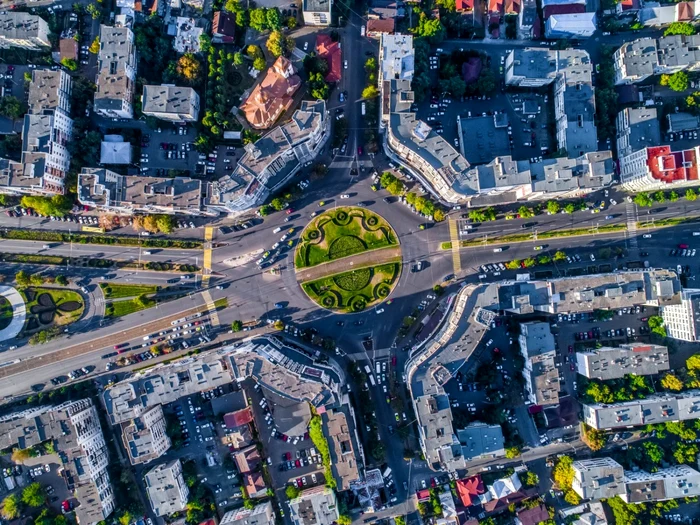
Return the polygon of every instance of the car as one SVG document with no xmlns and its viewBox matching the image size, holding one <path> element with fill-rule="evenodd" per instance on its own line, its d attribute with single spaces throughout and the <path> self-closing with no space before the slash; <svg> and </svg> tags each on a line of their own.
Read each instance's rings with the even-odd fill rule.
<svg viewBox="0 0 700 525">
<path fill-rule="evenodd" d="M 350 195 L 348 194 L 341 194 L 340 197 L 340 199 L 346 199 L 350 198 Z"/>
<path fill-rule="evenodd" d="M 383 307 L 382 309 L 380 309 L 376 310 L 377 315 L 378 314 L 382 314 L 384 311 Z"/>
<path fill-rule="evenodd" d="M 309 46 L 308 47 L 308 42 L 305 42 L 303 47 L 304 51 L 307 51 Z"/>
<path fill-rule="evenodd" d="M 346 59 L 344 62 L 344 69 L 348 69 L 348 62 Z"/>
</svg>

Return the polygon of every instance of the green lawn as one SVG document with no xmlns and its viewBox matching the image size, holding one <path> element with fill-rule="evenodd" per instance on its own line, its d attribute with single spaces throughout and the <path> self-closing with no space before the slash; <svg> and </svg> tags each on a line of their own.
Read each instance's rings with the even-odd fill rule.
<svg viewBox="0 0 700 525">
<path fill-rule="evenodd" d="M 104 294 L 106 299 L 113 299 L 131 297 L 135 297 L 142 294 L 151 294 L 156 293 L 159 289 L 159 287 L 155 285 L 140 285 L 136 284 L 132 285 L 128 284 L 110 283 L 100 283 L 100 286 Z"/>
<path fill-rule="evenodd" d="M 27 311 L 27 318 L 24 329 L 31 333 L 39 329 L 44 330 L 53 326 L 64 326 L 78 320 L 82 316 L 85 306 L 82 297 L 79 293 L 68 289 L 41 287 L 29 287 L 20 291 L 26 305 Z M 44 294 L 48 294 L 51 298 L 54 306 L 50 307 L 44 306 L 42 309 L 38 302 L 38 298 Z M 53 321 L 41 323 L 39 319 L 43 315 L 48 317 L 47 313 L 34 312 L 33 309 L 40 309 L 53 311 Z M 66 308 L 60 308 L 65 304 Z"/>
<path fill-rule="evenodd" d="M 9 301 L 3 297 L 0 297 L 0 330 L 5 329 L 10 323 L 13 317 L 13 311 Z"/>
<path fill-rule="evenodd" d="M 133 313 L 155 306 L 156 303 L 154 302 L 148 306 L 143 306 L 132 300 L 124 300 L 108 303 L 107 302 L 105 316 L 114 318 L 124 316 Z"/>
<path fill-rule="evenodd" d="M 226 308 L 228 305 L 228 299 L 226 298 L 219 298 L 221 299 L 217 299 L 214 303 L 214 305 L 217 310 Z"/>
<path fill-rule="evenodd" d="M 295 257 L 295 267 L 300 268 L 309 267 L 350 256 L 370 250 L 396 245 L 397 241 L 395 233 L 391 227 L 384 219 L 368 210 L 361 208 L 341 208 L 326 211 L 309 223 L 302 233 Z"/>
<path fill-rule="evenodd" d="M 375 305 L 388 297 L 397 281 L 400 274 L 400 262 L 395 262 L 367 268 L 359 268 L 349 272 L 345 272 L 302 284 L 302 288 L 313 301 L 322 307 L 343 312 L 356 312 Z"/>
</svg>

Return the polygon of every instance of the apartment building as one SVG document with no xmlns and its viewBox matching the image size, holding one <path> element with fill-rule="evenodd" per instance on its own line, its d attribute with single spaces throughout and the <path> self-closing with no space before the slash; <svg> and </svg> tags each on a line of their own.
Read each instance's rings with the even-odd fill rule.
<svg viewBox="0 0 700 525">
<path fill-rule="evenodd" d="M 302 7 L 303 17 L 305 25 L 318 26 L 329 26 L 331 22 L 331 15 L 333 0 L 303 0 Z"/>
<path fill-rule="evenodd" d="M 661 143 L 661 132 L 656 107 L 642 107 L 640 108 L 626 108 L 619 112 L 616 120 L 617 128 L 617 143 L 618 159 L 644 148 L 656 146 Z"/>
<path fill-rule="evenodd" d="M 491 425 L 480 422 L 474 422 L 462 429 L 457 430 L 457 438 L 462 448 L 462 455 L 466 462 L 477 459 L 505 457 L 505 443 L 501 425 Z"/>
<path fill-rule="evenodd" d="M 153 510 L 156 516 L 166 516 L 184 510 L 186 507 L 189 494 L 189 490 L 184 480 L 182 472 L 182 466 L 179 458 L 166 463 L 158 465 L 145 474 L 144 479 L 147 494 Z"/>
<path fill-rule="evenodd" d="M 331 469 L 334 477 L 337 483 L 337 490 L 342 491 L 349 490 L 351 483 L 360 479 L 356 456 L 353 444 L 351 430 L 347 419 L 345 413 L 339 410 L 329 410 L 322 416 L 323 426 L 329 445 L 331 460 Z"/>
<path fill-rule="evenodd" d="M 692 342 L 698 341 L 700 336 L 700 289 L 694 289 L 684 288 L 681 293 L 681 300 L 680 304 L 667 306 L 661 309 L 661 313 L 668 336 L 675 339 Z"/>
<path fill-rule="evenodd" d="M 557 140 L 559 149 L 565 149 L 570 157 L 577 157 L 597 150 L 597 130 L 595 124 L 595 97 L 592 79 L 592 63 L 587 52 L 580 49 L 555 50 L 547 48 L 524 48 L 511 51 L 506 58 L 505 67 L 505 78 L 508 85 L 524 87 L 539 87 L 553 85 L 554 113 Z"/>
<path fill-rule="evenodd" d="M 337 501 L 334 491 L 323 486 L 320 486 L 302 491 L 298 497 L 289 501 L 289 517 L 293 525 L 333 525 L 337 520 L 339 516 Z"/>
<path fill-rule="evenodd" d="M 647 37 L 624 43 L 613 55 L 615 80 L 615 84 L 626 84 L 640 82 L 654 75 L 671 74 L 681 70 L 694 71 L 700 67 L 700 35 L 674 35 L 655 39 Z"/>
<path fill-rule="evenodd" d="M 16 47 L 34 51 L 52 47 L 49 38 L 50 30 L 47 22 L 40 17 L 29 13 L 21 12 L 4 11 L 0 16 L 0 48 L 9 48 Z"/>
<path fill-rule="evenodd" d="M 611 458 L 610 457 L 599 458 L 574 461 L 573 466 L 574 475 L 572 484 L 572 488 L 581 498 L 596 500 L 613 497 L 624 493 L 624 472 L 623 467 Z"/>
<path fill-rule="evenodd" d="M 619 158 L 621 185 L 626 190 L 636 192 L 644 191 L 663 190 L 697 185 L 699 180 L 698 169 L 700 150 L 698 146 L 680 151 L 672 151 L 669 145 L 660 145 L 644 148 Z"/>
<path fill-rule="evenodd" d="M 171 447 L 171 441 L 166 432 L 166 423 L 161 405 L 155 405 L 145 411 L 139 416 L 122 426 L 122 436 L 124 445 L 132 465 L 143 464 L 147 463 L 162 456 Z"/>
<path fill-rule="evenodd" d="M 667 347 L 657 345 L 641 343 L 624 344 L 617 348 L 607 347 L 575 353 L 578 374 L 590 379 L 609 380 L 621 378 L 628 374 L 641 375 L 652 375 L 669 370 L 669 356 Z"/>
<path fill-rule="evenodd" d="M 64 403 L 54 406 L 41 406 L 0 417 L 0 446 L 3 450 L 15 448 L 30 448 L 48 440 L 52 441 L 63 473 L 60 477 L 66 484 L 65 490 L 73 496 L 77 502 L 75 509 L 76 518 L 79 523 L 92 525 L 107 519 L 115 509 L 115 499 L 107 467 L 109 463 L 108 450 L 100 424 L 97 409 L 89 398 Z"/>
<path fill-rule="evenodd" d="M 700 493 L 700 472 L 686 465 L 676 465 L 658 470 L 652 473 L 641 470 L 628 471 L 610 457 L 574 461 L 573 465 L 574 475 L 572 489 L 580 496 L 585 499 L 598 500 L 618 496 L 627 503 L 641 503 L 654 502 L 691 497 L 697 497 Z"/>
<path fill-rule="evenodd" d="M 266 501 L 265 503 L 261 503 L 251 509 L 241 508 L 226 512 L 219 523 L 219 525 L 274 525 L 276 521 L 274 512 L 270 501 Z"/>
<path fill-rule="evenodd" d="M 142 104 L 142 111 L 145 115 L 154 117 L 175 123 L 181 123 L 197 121 L 200 107 L 200 97 L 194 89 L 187 87 L 181 87 L 165 85 L 146 85 L 143 87 Z"/>
<path fill-rule="evenodd" d="M 519 348 L 526 362 L 522 374 L 525 380 L 525 388 L 528 393 L 528 401 L 534 405 L 543 406 L 559 404 L 560 377 L 558 369 L 554 360 L 556 351 L 555 342 L 548 323 L 542 322 L 520 323 Z"/>
<path fill-rule="evenodd" d="M 669 422 L 688 421 L 700 418 L 700 390 L 689 390 L 680 393 L 670 394 L 658 394 L 642 399 L 610 404 L 582 404 L 583 422 L 596 429 L 602 430 L 631 427 Z"/>
<path fill-rule="evenodd" d="M 269 195 L 280 189 L 304 167 L 310 165 L 328 141 L 330 121 L 325 101 L 302 101 L 301 105 L 289 121 L 267 133 L 255 143 L 246 145 L 244 154 L 239 160 L 234 170 L 212 184 L 211 193 L 207 204 L 212 210 L 228 213 L 242 212 L 262 204 Z"/>
<path fill-rule="evenodd" d="M 73 121 L 70 117 L 70 98 L 72 83 L 70 76 L 63 71 L 33 70 L 29 87 L 28 104 L 28 112 L 24 117 L 22 131 L 22 154 L 20 163 L 7 162 L 7 168 L 0 173 L 0 192 L 10 194 L 41 194 L 45 195 L 62 194 L 65 190 L 65 179 L 69 170 L 71 157 L 67 146 L 72 139 Z"/>
<path fill-rule="evenodd" d="M 454 432 L 452 423 L 453 419 L 448 396 L 445 394 L 424 395 L 415 399 L 416 414 L 418 422 L 419 439 L 429 467 L 435 470 L 444 469 L 450 472 L 465 468 L 465 459 L 462 455 L 462 446 Z"/>
<path fill-rule="evenodd" d="M 210 214 L 205 208 L 204 192 L 207 185 L 200 180 L 179 177 L 171 178 L 121 175 L 105 168 L 83 168 L 78 177 L 78 202 L 93 207 L 105 213 L 132 214 L 136 213 L 171 214 L 197 216 Z"/>
<path fill-rule="evenodd" d="M 96 84 L 97 88 L 94 98 L 93 110 L 102 117 L 131 119 L 134 115 L 133 104 L 137 66 L 136 49 L 134 43 L 134 33 L 127 27 L 115 27 L 100 25 L 100 49 L 98 54 Z"/>
</svg>

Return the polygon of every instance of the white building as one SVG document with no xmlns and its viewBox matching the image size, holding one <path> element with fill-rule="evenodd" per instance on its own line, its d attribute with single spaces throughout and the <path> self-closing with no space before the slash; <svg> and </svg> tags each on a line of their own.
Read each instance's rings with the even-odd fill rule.
<svg viewBox="0 0 700 525">
<path fill-rule="evenodd" d="M 595 500 L 612 497 L 623 494 L 625 490 L 624 485 L 624 471 L 621 465 L 609 457 L 598 458 L 574 461 L 572 466 L 574 474 L 572 485 L 572 489 L 582 498 Z"/>
<path fill-rule="evenodd" d="M 634 152 L 647 147 L 656 146 L 661 143 L 661 132 L 656 107 L 642 107 L 640 108 L 625 108 L 619 112 L 616 120 L 617 134 L 617 148 L 618 158 L 622 158 Z M 672 113 L 667 116 L 675 115 Z"/>
<path fill-rule="evenodd" d="M 136 57 L 136 49 L 134 43 L 134 33 L 128 27 L 113 27 L 100 25 L 100 49 L 98 55 L 96 84 L 97 88 L 95 93 L 93 109 L 99 115 L 110 118 L 133 118 L 133 101 L 135 86 L 137 64 Z"/>
<path fill-rule="evenodd" d="M 270 500 L 264 503 L 260 503 L 252 509 L 240 508 L 226 512 L 218 525 L 275 525 L 275 516 Z"/>
<path fill-rule="evenodd" d="M 696 146 L 682 151 L 672 151 L 671 146 L 659 145 L 638 150 L 619 159 L 620 171 L 620 180 L 625 190 L 636 192 L 645 191 L 664 190 L 697 185 L 699 181 L 698 168 L 700 153 L 700 148 Z"/>
<path fill-rule="evenodd" d="M 525 387 L 528 393 L 528 401 L 534 405 L 545 406 L 559 404 L 560 377 L 558 369 L 554 360 L 556 350 L 554 338 L 550 330 L 549 324 L 544 322 L 529 322 L 520 324 L 519 346 L 521 353 L 525 359 L 525 365 L 522 372 L 525 382 Z"/>
<path fill-rule="evenodd" d="M 143 88 L 142 103 L 142 112 L 146 115 L 177 123 L 197 121 L 200 107 L 200 97 L 194 89 L 187 87 L 180 87 L 165 84 L 160 86 L 152 85 L 145 85 Z"/>
<path fill-rule="evenodd" d="M 683 289 L 681 293 L 681 303 L 677 305 L 666 306 L 661 309 L 661 314 L 668 337 L 684 341 L 695 342 L 699 340 L 700 332 L 700 289 Z"/>
<path fill-rule="evenodd" d="M 623 344 L 618 348 L 604 347 L 575 354 L 578 373 L 590 379 L 609 380 L 623 378 L 626 374 L 643 375 L 653 375 L 669 369 L 669 357 L 667 347 L 657 345 L 641 343 Z"/>
<path fill-rule="evenodd" d="M 590 13 L 554 14 L 547 19 L 545 26 L 545 37 L 553 39 L 567 39 L 588 38 L 593 35 L 597 28 L 596 21 L 596 13 Z"/>
<path fill-rule="evenodd" d="M 162 456 L 171 447 L 171 441 L 166 432 L 166 423 L 161 405 L 157 405 L 148 409 L 139 416 L 123 426 L 122 431 L 124 446 L 127 451 L 132 465 L 147 463 Z"/>
<path fill-rule="evenodd" d="M 161 464 L 153 468 L 145 474 L 144 479 L 147 493 L 153 510 L 156 516 L 166 516 L 185 509 L 188 501 L 189 491 L 182 474 L 182 466 L 178 458 L 167 463 Z"/>
<path fill-rule="evenodd" d="M 613 54 L 615 77 L 615 83 L 620 84 L 640 82 L 653 75 L 670 74 L 683 70 L 695 71 L 700 67 L 700 35 L 675 35 L 658 38 L 658 40 L 651 38 L 644 38 L 625 43 Z"/>
<path fill-rule="evenodd" d="M 244 211 L 262 204 L 268 196 L 281 188 L 304 167 L 310 165 L 325 145 L 329 138 L 330 121 L 325 101 L 303 101 L 300 107 L 293 115 L 290 121 L 270 131 L 255 143 L 246 145 L 246 152 L 239 160 L 234 170 L 212 184 L 212 190 L 207 204 L 210 209 L 226 213 L 235 213 Z"/>
<path fill-rule="evenodd" d="M 71 157 L 67 146 L 72 141 L 73 121 L 70 117 L 70 97 L 72 82 L 70 76 L 63 71 L 34 70 L 29 87 L 28 112 L 24 117 L 22 133 L 22 155 L 20 164 L 9 161 L 7 167 L 0 176 L 0 192 L 11 194 L 42 194 L 46 195 L 61 194 L 65 191 L 65 179 L 69 171 Z"/>
<path fill-rule="evenodd" d="M 331 22 L 331 15 L 333 0 L 303 0 L 302 10 L 305 25 L 318 26 L 329 26 Z"/>
<path fill-rule="evenodd" d="M 39 50 L 43 48 L 51 48 L 51 43 L 49 37 L 50 32 L 48 24 L 41 17 L 27 13 L 21 12 L 4 11 L 0 16 L 0 48 L 6 48 L 17 47 L 32 50 Z"/>
<path fill-rule="evenodd" d="M 339 517 L 338 505 L 334 491 L 323 486 L 319 486 L 302 491 L 298 497 L 289 501 L 289 508 L 290 512 L 289 517 L 293 525 L 333 525 Z"/>
</svg>

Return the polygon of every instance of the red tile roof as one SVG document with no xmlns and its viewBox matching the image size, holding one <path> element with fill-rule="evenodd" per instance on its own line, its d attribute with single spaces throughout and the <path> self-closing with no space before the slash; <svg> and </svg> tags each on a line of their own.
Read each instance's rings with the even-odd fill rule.
<svg viewBox="0 0 700 525">
<path fill-rule="evenodd" d="M 694 12 L 694 3 L 690 2 L 682 2 L 677 4 L 677 21 L 692 21 L 695 15 Z"/>
<path fill-rule="evenodd" d="M 60 58 L 62 59 L 66 58 L 76 60 L 78 59 L 78 42 L 73 38 L 62 38 L 59 42 Z"/>
<path fill-rule="evenodd" d="M 428 489 L 424 489 L 416 492 L 417 498 L 419 502 L 426 501 L 430 499 L 430 492 Z"/>
<path fill-rule="evenodd" d="M 489 0 L 489 13 L 492 13 L 503 14 L 504 11 L 503 0 Z"/>
<path fill-rule="evenodd" d="M 325 79 L 328 82 L 339 82 L 342 77 L 342 52 L 338 42 L 333 42 L 330 36 L 326 34 L 318 34 L 316 42 L 316 50 L 319 57 L 326 59 L 329 67 L 329 71 Z"/>
<path fill-rule="evenodd" d="M 212 35 L 234 37 L 236 27 L 234 15 L 225 13 L 220 11 L 216 11 L 213 16 L 212 27 Z"/>
<path fill-rule="evenodd" d="M 235 412 L 229 413 L 224 415 L 224 422 L 228 428 L 235 428 L 252 422 L 253 418 L 251 408 L 247 406 L 247 408 L 239 410 Z"/>
<path fill-rule="evenodd" d="M 626 11 L 632 9 L 639 9 L 639 0 L 620 0 L 620 4 L 622 11 Z"/>
<path fill-rule="evenodd" d="M 537 525 L 542 522 L 546 521 L 550 519 L 549 514 L 545 505 L 540 504 L 539 506 L 533 508 L 522 510 L 517 513 L 517 517 L 522 525 Z"/>
<path fill-rule="evenodd" d="M 474 0 L 456 0 L 456 11 L 459 12 L 472 11 L 474 7 Z"/>
<path fill-rule="evenodd" d="M 670 146 L 647 147 L 647 165 L 649 172 L 653 178 L 667 184 L 671 184 L 679 181 L 694 180 L 698 180 L 698 160 L 694 149 L 675 152 L 671 151 Z"/>
<path fill-rule="evenodd" d="M 395 19 L 368 19 L 366 26 L 366 31 L 368 35 L 375 34 L 383 33 L 388 34 L 393 34 L 395 30 Z"/>
<path fill-rule="evenodd" d="M 566 4 L 564 5 L 548 5 L 544 7 L 543 13 L 545 20 L 553 15 L 585 13 L 587 7 L 583 4 Z"/>
<path fill-rule="evenodd" d="M 505 0 L 505 14 L 519 14 L 521 9 L 521 0 Z"/>
<path fill-rule="evenodd" d="M 484 494 L 485 490 L 483 482 L 479 474 L 471 477 L 459 480 L 456 483 L 457 493 L 463 506 L 468 507 L 478 502 L 478 496 Z"/>
</svg>

